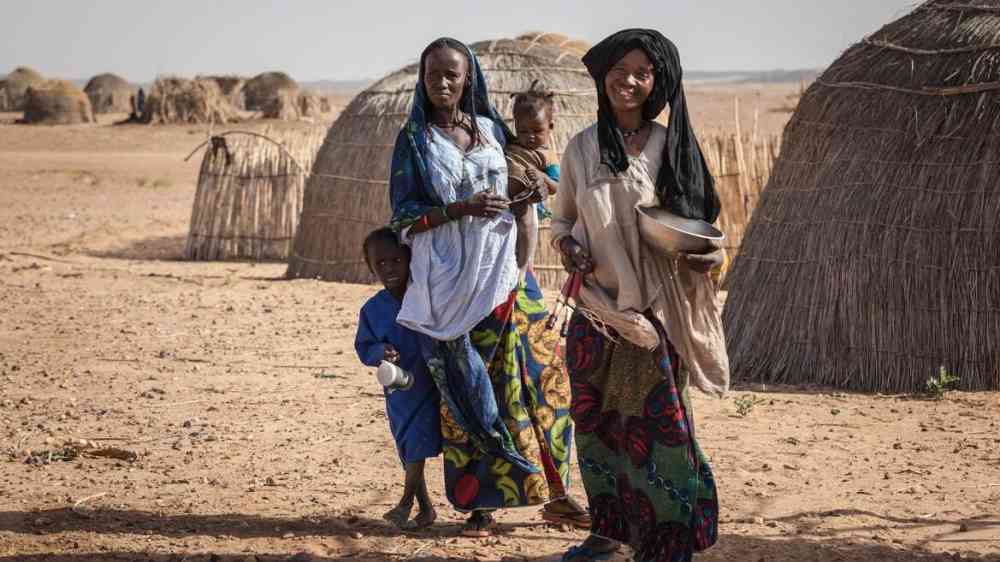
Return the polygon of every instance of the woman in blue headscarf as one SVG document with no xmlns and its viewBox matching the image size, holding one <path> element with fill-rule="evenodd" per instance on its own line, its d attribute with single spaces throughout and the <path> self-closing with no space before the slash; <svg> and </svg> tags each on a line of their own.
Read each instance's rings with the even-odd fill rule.
<svg viewBox="0 0 1000 562">
<path fill-rule="evenodd" d="M 458 510 L 471 513 L 463 534 L 471 536 L 487 536 L 493 524 L 492 511 L 498 508 L 546 504 L 546 512 L 590 526 L 585 512 L 566 497 L 572 434 L 569 383 L 560 357 L 554 351 L 557 335 L 544 330 L 546 310 L 533 275 L 520 271 L 516 252 L 519 215 L 523 217 L 524 207 L 513 209 L 507 196 L 507 171 L 503 148 L 513 135 L 488 100 L 484 77 L 474 54 L 458 40 L 443 38 L 432 42 L 422 53 L 412 111 L 395 144 L 390 182 L 394 227 L 412 250 L 410 283 L 396 321 L 424 336 L 424 357 L 442 395 L 442 426 L 446 489 L 449 500 Z"/>
</svg>

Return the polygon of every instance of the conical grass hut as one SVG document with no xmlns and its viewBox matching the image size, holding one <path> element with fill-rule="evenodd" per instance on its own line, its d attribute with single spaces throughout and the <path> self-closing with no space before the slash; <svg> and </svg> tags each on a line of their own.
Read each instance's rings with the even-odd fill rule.
<svg viewBox="0 0 1000 562">
<path fill-rule="evenodd" d="M 259 261 L 284 260 L 288 258 L 301 211 L 305 179 L 325 134 L 323 127 L 285 132 L 281 135 L 236 131 L 214 137 L 210 140 L 201 165 L 184 258 L 192 260 L 214 260 L 247 259 Z"/>
<path fill-rule="evenodd" d="M 132 97 L 136 94 L 131 86 L 123 77 L 110 73 L 105 73 L 92 77 L 84 87 L 84 91 L 90 100 L 95 113 L 127 113 L 132 111 Z"/>
<path fill-rule="evenodd" d="M 395 139 L 409 112 L 417 78 L 418 64 L 412 64 L 387 76 L 356 96 L 329 130 L 307 182 L 303 212 L 288 270 L 287 276 L 365 283 L 374 282 L 361 254 L 362 241 L 369 231 L 386 224 L 391 216 L 388 195 L 389 164 Z M 556 127 L 553 140 L 556 151 L 560 153 L 573 135 L 596 121 L 596 97 L 592 80 L 579 60 L 552 46 L 516 40 L 498 40 L 471 44 L 486 74 L 493 103 L 507 120 L 512 120 L 512 94 L 528 89 L 535 80 L 554 93 Z M 548 244 L 547 225 L 543 225 L 536 261 L 536 273 L 544 286 L 554 287 L 560 283 L 563 275 L 558 257 Z"/>
<path fill-rule="evenodd" d="M 743 381 L 820 384 L 861 391 L 918 392 L 942 369 L 960 378 L 959 387 L 970 390 L 1000 390 L 1000 109 L 1000 0 L 966 2 L 931 0 L 851 47 L 806 91 L 785 131 L 781 151 L 729 278 L 730 290 L 724 316 L 734 376 Z"/>
<path fill-rule="evenodd" d="M 146 123 L 157 124 L 172 124 L 176 123 L 197 124 L 213 123 L 218 124 L 237 122 L 240 118 L 238 111 L 225 99 L 216 81 L 205 79 L 189 79 L 173 77 L 162 77 L 157 79 L 146 98 L 144 112 L 141 120 Z"/>
<path fill-rule="evenodd" d="M 39 86 L 45 82 L 45 78 L 38 72 L 28 67 L 17 67 L 0 81 L 0 111 L 11 112 L 24 111 L 28 87 Z"/>
<path fill-rule="evenodd" d="M 52 80 L 28 88 L 25 101 L 23 123 L 30 124 L 63 125 L 89 123 L 95 122 L 94 114 L 89 97 L 79 88 L 70 82 L 62 80 Z"/>
<path fill-rule="evenodd" d="M 200 75 L 195 78 L 198 80 L 209 80 L 215 82 L 219 87 L 221 93 L 226 100 L 235 108 L 239 110 L 245 109 L 245 105 L 243 89 L 246 82 L 246 78 L 236 75 L 208 75 L 202 76 Z"/>
<path fill-rule="evenodd" d="M 294 100 L 299 90 L 298 84 L 287 74 L 283 72 L 265 72 L 254 77 L 246 82 L 243 87 L 245 109 L 251 111 L 265 111 L 282 92 L 288 92 Z"/>
</svg>

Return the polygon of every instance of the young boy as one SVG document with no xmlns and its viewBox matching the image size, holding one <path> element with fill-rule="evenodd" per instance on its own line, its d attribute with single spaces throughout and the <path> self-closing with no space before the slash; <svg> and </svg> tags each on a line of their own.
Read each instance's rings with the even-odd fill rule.
<svg viewBox="0 0 1000 562">
<path fill-rule="evenodd" d="M 432 525 L 436 517 L 424 477 L 425 459 L 441 454 L 441 442 L 438 391 L 426 368 L 419 346 L 418 334 L 395 323 L 409 280 L 410 251 L 408 247 L 400 244 L 396 235 L 387 227 L 369 233 L 363 244 L 363 252 L 368 266 L 385 288 L 367 301 L 361 309 L 355 347 L 360 360 L 367 366 L 376 367 L 384 360 L 395 364 L 410 373 L 414 379 L 411 387 L 385 391 L 387 414 L 391 431 L 405 469 L 404 493 L 397 506 L 385 514 L 384 518 L 400 528 L 411 526 L 423 528 Z M 411 525 L 409 519 L 415 497 L 418 503 L 418 513 Z"/>
</svg>

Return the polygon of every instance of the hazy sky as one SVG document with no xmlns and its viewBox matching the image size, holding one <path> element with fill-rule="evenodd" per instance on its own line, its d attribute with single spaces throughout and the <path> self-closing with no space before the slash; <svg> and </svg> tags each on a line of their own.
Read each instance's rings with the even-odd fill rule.
<svg viewBox="0 0 1000 562">
<path fill-rule="evenodd" d="M 0 75 L 19 65 L 28 65 L 52 77 L 87 78 L 102 71 L 116 72 L 135 82 L 148 81 L 158 74 L 234 73 L 251 74 L 274 69 L 285 70 L 298 80 L 376 78 L 416 59 L 424 46 L 437 36 L 448 35 L 469 42 L 515 35 L 528 30 L 556 31 L 592 42 L 625 27 L 655 27 L 677 43 L 686 70 L 729 70 L 790 69 L 823 67 L 854 42 L 917 5 L 918 0 L 654 0 L 628 1 L 512 0 L 488 2 L 286 0 L 131 0 L 3 0 L 3 31 L 0 35 Z"/>
</svg>

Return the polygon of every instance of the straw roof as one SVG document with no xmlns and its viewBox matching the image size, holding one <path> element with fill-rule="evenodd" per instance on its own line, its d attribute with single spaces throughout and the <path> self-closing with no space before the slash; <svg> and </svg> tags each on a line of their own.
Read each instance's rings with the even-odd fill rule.
<svg viewBox="0 0 1000 562">
<path fill-rule="evenodd" d="M 807 90 L 786 129 L 781 151 L 730 275 L 730 290 L 724 315 L 734 376 L 742 380 L 825 384 L 850 389 L 885 392 L 920 391 L 941 366 L 960 377 L 962 389 L 1000 389 L 1000 191 L 997 187 L 1000 153 L 1000 0 L 976 0 L 975 4 L 936 0 L 927 2 L 851 47 Z"/>
<path fill-rule="evenodd" d="M 126 80 L 119 76 L 109 73 L 104 73 L 93 77 L 87 83 L 84 90 L 90 100 L 95 113 L 120 113 L 132 111 L 131 99 L 134 94 L 132 87 Z"/>
<path fill-rule="evenodd" d="M 356 96 L 329 130 L 307 183 L 302 217 L 287 275 L 291 277 L 318 277 L 331 280 L 368 283 L 374 281 L 361 255 L 362 240 L 370 230 L 386 224 L 390 217 L 388 182 L 391 154 L 396 137 L 409 113 L 419 65 L 412 64 L 387 76 Z M 506 120 L 512 117 L 512 93 L 527 90 L 536 79 L 555 93 L 556 127 L 553 137 L 554 147 L 560 154 L 570 138 L 596 120 L 596 99 L 593 83 L 580 61 L 552 46 L 516 40 L 498 40 L 472 44 L 486 74 L 493 102 Z M 555 287 L 563 277 L 558 257 L 548 244 L 547 225 L 543 225 L 536 261 L 536 272 L 544 286 Z"/>
<path fill-rule="evenodd" d="M 235 108 L 240 110 L 245 109 L 245 105 L 243 89 L 246 82 L 246 78 L 236 75 L 200 75 L 195 78 L 198 80 L 207 80 L 214 81 L 218 86 L 224 98 Z"/>
<path fill-rule="evenodd" d="M 174 77 L 162 77 L 157 79 L 147 96 L 142 120 L 147 123 L 159 124 L 178 123 L 200 124 L 205 123 L 229 123 L 239 121 L 239 116 L 236 110 L 224 97 L 217 83 L 212 80 L 178 78 Z"/>
<path fill-rule="evenodd" d="M 85 93 L 72 83 L 62 80 L 52 80 L 28 88 L 25 102 L 23 123 L 57 125 L 87 123 L 91 123 L 95 121 L 94 115 L 90 101 Z"/>
<path fill-rule="evenodd" d="M 294 97 L 300 89 L 298 85 L 288 74 L 281 72 L 265 72 L 250 79 L 243 87 L 245 103 L 245 109 L 252 111 L 264 111 L 266 107 L 273 102 L 274 98 L 278 97 L 280 91 L 292 92 Z"/>
<path fill-rule="evenodd" d="M 27 89 L 32 86 L 40 85 L 46 80 L 43 76 L 33 69 L 26 67 L 17 67 L 0 81 L 0 111 L 23 111 L 26 99 Z"/>
<path fill-rule="evenodd" d="M 198 260 L 252 259 L 257 260 L 284 260 L 288 257 L 301 210 L 305 178 L 325 134 L 322 128 L 286 132 L 280 135 L 269 132 L 265 135 L 237 130 L 212 138 L 205 153 L 200 170 L 185 253 L 187 259 Z"/>
<path fill-rule="evenodd" d="M 582 57 L 592 46 L 584 40 L 574 39 L 560 33 L 536 31 L 531 31 L 518 36 L 516 39 L 525 41 L 539 43 L 556 47 L 565 52 L 568 52 L 577 57 Z"/>
</svg>

